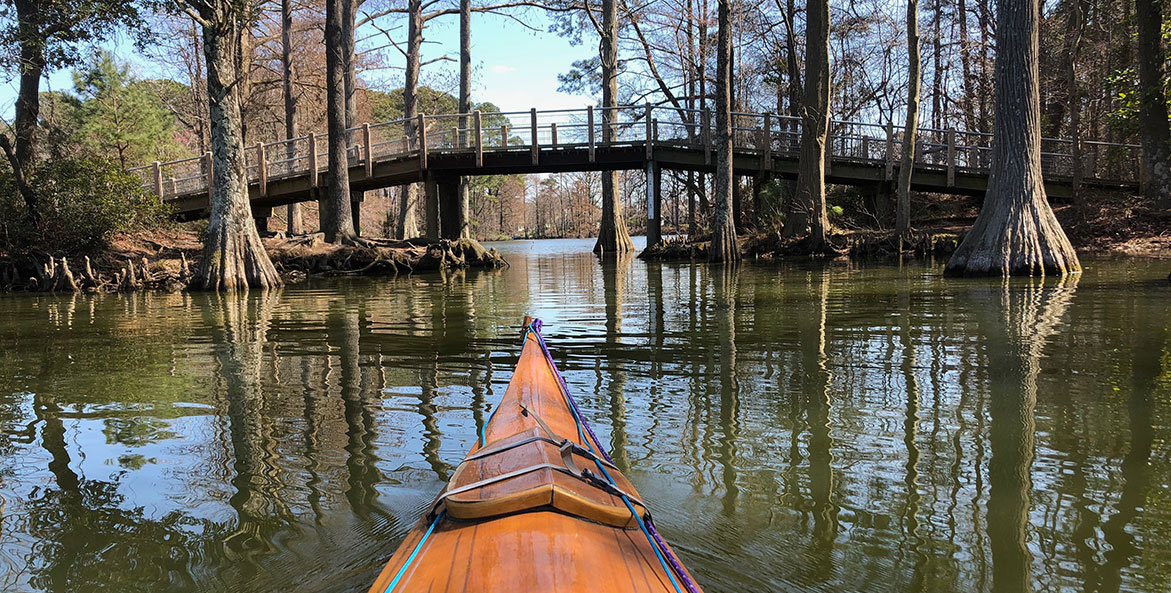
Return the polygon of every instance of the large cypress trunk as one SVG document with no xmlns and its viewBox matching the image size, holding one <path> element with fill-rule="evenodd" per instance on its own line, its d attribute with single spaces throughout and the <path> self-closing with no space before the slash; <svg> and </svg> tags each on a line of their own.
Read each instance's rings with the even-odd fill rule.
<svg viewBox="0 0 1171 593">
<path fill-rule="evenodd" d="M 603 85 L 602 139 L 605 144 L 615 140 L 615 131 L 610 124 L 616 121 L 616 114 L 611 108 L 617 104 L 617 0 L 603 0 L 603 23 L 601 35 L 601 58 Z M 632 252 L 634 247 L 629 235 L 622 212 L 622 205 L 617 196 L 617 172 L 605 170 L 602 174 L 602 208 L 599 235 L 594 248 L 595 253 L 603 254 Z"/>
<path fill-rule="evenodd" d="M 1081 271 L 1077 256 L 1049 206 L 1042 181 L 1040 154 L 1040 104 L 1038 82 L 1038 39 L 1039 11 L 1038 0 L 1000 0 L 996 32 L 997 52 L 995 67 L 995 107 L 992 164 L 985 201 L 976 222 L 948 263 L 944 273 L 951 275 L 1061 275 Z"/>
<path fill-rule="evenodd" d="M 733 140 L 731 126 L 732 80 L 731 76 L 732 48 L 730 25 L 730 0 L 718 0 L 718 14 L 716 122 L 715 146 L 717 157 L 717 165 L 714 180 L 715 205 L 712 224 L 713 231 L 708 260 L 715 262 L 736 262 L 741 258 L 737 241 L 732 201 L 733 168 L 732 159 Z"/>
<path fill-rule="evenodd" d="M 1146 173 L 1145 185 L 1146 195 L 1165 207 L 1171 206 L 1171 132 L 1169 128 L 1166 98 L 1163 87 L 1164 81 L 1163 65 L 1165 60 L 1160 39 L 1161 28 L 1163 21 L 1158 0 L 1135 0 L 1135 17 L 1138 31 L 1137 66 L 1139 81 L 1139 116 Z"/>
<path fill-rule="evenodd" d="M 825 155 L 829 118 L 830 83 L 829 56 L 829 0 L 809 1 L 807 8 L 805 78 L 803 87 L 802 122 L 802 133 L 795 195 L 790 204 L 783 233 L 785 237 L 804 238 L 810 252 L 830 251 L 826 235 L 829 226 L 825 198 Z"/>
<path fill-rule="evenodd" d="M 333 243 L 353 241 L 356 237 L 350 205 L 350 191 L 349 168 L 347 156 L 348 141 L 347 124 L 347 68 L 349 64 L 349 48 L 346 42 L 346 16 L 352 13 L 345 7 L 349 0 L 328 0 L 326 7 L 325 37 L 326 45 L 328 151 L 329 166 L 327 195 L 321 215 L 321 225 L 327 241 Z"/>
<path fill-rule="evenodd" d="M 249 288 L 269 288 L 279 285 L 281 281 L 262 244 L 251 214 L 245 170 L 244 148 L 238 86 L 234 84 L 240 75 L 243 25 L 234 10 L 220 10 L 214 16 L 220 17 L 203 23 L 204 54 L 206 59 L 213 162 L 213 180 L 211 209 L 199 273 L 192 282 L 192 287 L 215 291 L 245 290 Z"/>
<path fill-rule="evenodd" d="M 908 59 L 908 98 L 899 173 L 896 215 L 896 232 L 901 239 L 910 235 L 910 185 L 914 164 L 920 101 L 921 75 L 921 64 L 918 25 L 918 0 L 907 0 L 907 14 L 906 18 Z"/>
</svg>

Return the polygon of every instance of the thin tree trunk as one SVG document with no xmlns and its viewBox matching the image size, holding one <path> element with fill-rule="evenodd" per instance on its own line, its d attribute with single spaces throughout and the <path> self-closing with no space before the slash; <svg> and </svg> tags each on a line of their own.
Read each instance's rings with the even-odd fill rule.
<svg viewBox="0 0 1171 593">
<path fill-rule="evenodd" d="M 285 139 L 297 138 L 298 134 L 298 128 L 296 119 L 297 107 L 297 101 L 293 91 L 293 83 L 295 74 L 292 56 L 292 0 L 281 0 L 282 30 L 282 54 L 283 94 L 285 117 Z M 304 226 L 302 209 L 300 203 L 292 203 L 287 206 L 287 231 L 288 235 L 299 234 L 304 231 Z M 287 158 L 291 161 L 296 155 L 296 149 L 294 143 L 289 143 Z"/>
<path fill-rule="evenodd" d="M 708 260 L 715 262 L 736 262 L 741 258 L 737 241 L 733 207 L 733 159 L 732 115 L 732 35 L 730 17 L 731 9 L 730 0 L 718 0 L 718 33 L 716 117 L 716 129 L 715 144 L 717 163 L 714 179 L 715 207 L 712 225 L 713 231 Z"/>
<path fill-rule="evenodd" d="M 420 66 L 420 57 L 424 23 L 422 16 L 421 0 L 408 0 L 408 34 L 403 96 L 404 104 L 403 113 L 405 133 L 407 138 L 417 138 L 417 95 Z M 408 184 L 401 187 L 398 227 L 396 231 L 396 238 L 401 240 L 417 237 L 419 233 L 416 214 L 418 188 L 417 184 Z"/>
<path fill-rule="evenodd" d="M 228 291 L 276 287 L 281 281 L 262 244 L 252 216 L 248 195 L 241 117 L 239 88 L 235 83 L 241 75 L 241 51 L 244 26 L 240 15 L 233 9 L 220 6 L 204 16 L 203 37 L 206 63 L 213 160 L 213 182 L 211 208 L 199 272 L 193 282 L 193 287 L 214 291 Z"/>
<path fill-rule="evenodd" d="M 471 113 L 472 109 L 471 98 L 471 62 L 470 39 L 471 0 L 460 0 L 460 54 L 459 113 Z M 452 238 L 472 238 L 472 231 L 470 216 L 470 194 L 469 181 L 467 177 L 461 177 L 459 182 L 457 211 L 456 216 L 457 236 Z M 460 118 L 459 127 L 463 130 L 460 134 L 460 145 L 465 148 L 469 145 L 466 131 L 469 127 L 467 118 Z"/>
<path fill-rule="evenodd" d="M 1146 170 L 1145 188 L 1147 197 L 1155 201 L 1164 208 L 1171 207 L 1171 133 L 1169 129 L 1167 104 L 1163 86 L 1165 81 L 1163 67 L 1165 59 L 1160 36 L 1163 21 L 1160 0 L 1135 0 L 1135 16 L 1138 32 L 1137 68 L 1139 81 L 1139 119 Z"/>
<path fill-rule="evenodd" d="M 1081 99 L 1077 79 L 1077 65 L 1085 23 L 1083 11 L 1083 3 L 1088 4 L 1085 0 L 1071 0 L 1068 34 L 1069 38 L 1066 60 L 1067 70 L 1067 110 L 1070 116 L 1069 136 L 1071 140 L 1072 191 L 1074 203 L 1077 209 L 1084 212 L 1085 202 L 1081 189 L 1082 169 L 1081 121 Z"/>
<path fill-rule="evenodd" d="M 976 221 L 946 266 L 945 273 L 951 275 L 1061 275 L 1081 271 L 1078 258 L 1049 206 L 1042 181 L 1040 157 L 1040 107 L 1038 73 L 1039 0 L 1000 0 L 996 32 L 997 40 L 995 110 L 991 172 L 984 204 Z"/>
<path fill-rule="evenodd" d="M 617 0 L 602 0 L 603 18 L 600 46 L 602 73 L 603 106 L 602 121 L 602 138 L 604 143 L 614 142 L 615 138 L 615 131 L 611 124 L 617 120 L 617 114 L 612 108 L 616 106 L 618 90 L 617 77 L 617 47 L 618 41 Z M 599 254 L 619 254 L 633 251 L 634 247 L 624 220 L 622 204 L 617 195 L 618 175 L 616 171 L 604 171 L 602 175 L 602 208 L 599 235 L 593 251 Z"/>
<path fill-rule="evenodd" d="M 958 0 L 957 7 L 957 13 L 959 44 L 959 50 L 963 80 L 963 88 L 961 96 L 961 102 L 966 131 L 975 131 L 978 127 L 976 119 L 977 115 L 973 107 L 973 91 L 971 83 L 971 56 L 969 52 L 971 48 L 969 43 L 967 11 L 966 0 Z"/>
<path fill-rule="evenodd" d="M 350 206 L 350 185 L 347 152 L 348 145 L 346 68 L 349 61 L 345 33 L 348 0 L 327 0 L 325 31 L 328 146 L 328 159 L 329 163 L 327 197 L 323 202 L 324 208 L 321 214 L 321 227 L 327 241 L 333 243 L 351 241 L 356 238 Z"/>
<path fill-rule="evenodd" d="M 19 47 L 19 87 L 15 107 L 15 117 L 13 126 L 15 135 L 15 157 L 26 176 L 32 171 L 31 166 L 35 157 L 38 142 L 39 98 L 40 81 L 46 65 L 40 25 L 40 2 L 36 0 L 18 0 L 14 2 L 17 14 L 17 34 L 20 40 Z M 35 221 L 39 215 L 34 204 L 27 204 Z"/>
<path fill-rule="evenodd" d="M 822 252 L 830 249 L 827 239 L 828 223 L 825 198 L 825 154 L 829 120 L 829 104 L 831 89 L 829 55 L 829 0 L 810 1 L 807 6 L 805 75 L 802 111 L 803 122 L 796 192 L 790 205 L 783 236 L 804 238 L 810 251 Z"/>
<path fill-rule="evenodd" d="M 918 0 L 907 0 L 907 13 L 906 17 L 908 62 L 908 94 L 905 125 L 901 153 L 897 200 L 896 233 L 902 239 L 909 238 L 911 230 L 910 221 L 910 188 L 915 156 L 915 150 L 918 134 L 918 123 L 920 102 L 921 70 L 918 24 Z"/>
<path fill-rule="evenodd" d="M 342 7 L 345 11 L 342 20 L 342 37 L 345 53 L 344 78 L 345 82 L 345 128 L 353 128 L 357 126 L 356 104 L 357 92 L 355 45 L 355 37 L 356 17 L 359 4 L 362 0 L 344 0 Z M 360 218 L 360 207 L 365 195 L 365 191 L 351 188 L 349 192 L 351 223 L 355 236 L 361 235 Z M 358 156 L 356 146 L 353 153 Z"/>
<path fill-rule="evenodd" d="M 944 67 L 942 63 L 942 39 L 941 28 L 942 0 L 935 0 L 932 28 L 933 42 L 933 79 L 932 102 L 932 127 L 939 129 L 944 128 L 944 100 L 943 77 Z"/>
</svg>

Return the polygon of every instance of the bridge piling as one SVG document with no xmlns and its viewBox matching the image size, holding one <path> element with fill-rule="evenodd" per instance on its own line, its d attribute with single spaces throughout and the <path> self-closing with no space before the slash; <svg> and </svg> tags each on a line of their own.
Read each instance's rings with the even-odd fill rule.
<svg viewBox="0 0 1171 593">
<path fill-rule="evenodd" d="M 440 201 L 438 181 L 435 175 L 430 172 L 425 173 L 424 192 L 424 229 L 427 237 L 434 239 L 439 237 L 440 231 L 439 213 L 440 205 Z"/>
<path fill-rule="evenodd" d="M 649 159 L 646 163 L 647 219 L 647 247 L 651 247 L 660 243 L 662 238 L 661 232 L 662 228 L 661 203 L 661 168 L 657 162 Z"/>
</svg>

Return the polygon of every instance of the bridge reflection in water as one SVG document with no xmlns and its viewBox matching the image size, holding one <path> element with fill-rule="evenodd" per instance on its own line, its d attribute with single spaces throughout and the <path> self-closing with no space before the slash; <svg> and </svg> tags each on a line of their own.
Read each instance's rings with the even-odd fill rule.
<svg viewBox="0 0 1171 593">
<path fill-rule="evenodd" d="M 1170 394 L 1166 368 L 1168 306 L 1161 291 L 1132 284 L 1148 262 L 1089 260 L 1080 282 L 943 282 L 933 268 L 769 263 L 732 269 L 593 259 L 577 241 L 512 244 L 509 269 L 384 279 L 319 281 L 245 296 L 158 294 L 9 298 L 0 300 L 0 362 L 0 556 L 0 589 L 17 591 L 157 588 L 180 591 L 350 591 L 367 584 L 462 457 L 510 378 L 519 345 L 518 321 L 526 311 L 545 317 L 549 342 L 589 420 L 650 504 L 660 527 L 707 590 L 1023 591 L 1028 590 L 1165 591 L 1171 571 L 1171 512 L 1159 490 L 1169 481 Z"/>
</svg>

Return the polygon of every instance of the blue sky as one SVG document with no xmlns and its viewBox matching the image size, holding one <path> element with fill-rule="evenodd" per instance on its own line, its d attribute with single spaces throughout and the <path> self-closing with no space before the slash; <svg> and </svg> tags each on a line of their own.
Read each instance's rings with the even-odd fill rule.
<svg viewBox="0 0 1171 593">
<path fill-rule="evenodd" d="M 543 109 L 578 108 L 597 101 L 592 97 L 571 95 L 558 92 L 557 75 L 568 71 L 574 61 L 587 58 L 596 51 L 597 37 L 587 37 L 583 46 L 571 46 L 567 40 L 547 31 L 549 23 L 542 11 L 530 10 L 517 16 L 539 31 L 535 32 L 509 18 L 488 14 L 472 14 L 473 97 L 477 101 L 491 101 L 505 111 L 526 111 L 533 106 Z M 458 18 L 451 16 L 430 21 L 425 33 L 424 60 L 444 55 L 458 59 Z M 141 76 L 158 76 L 154 67 L 133 51 L 132 45 L 125 36 L 120 36 L 104 44 L 120 57 L 138 63 Z M 0 116 L 11 122 L 17 90 L 15 72 L 4 72 L 6 77 L 0 84 Z M 397 55 L 391 64 L 397 69 L 365 75 L 372 81 L 397 86 L 401 84 L 402 57 Z M 73 87 L 69 70 L 51 72 L 42 84 L 42 90 L 68 90 Z M 443 69 L 455 73 L 455 62 L 440 62 L 424 68 L 422 84 L 439 77 Z"/>
</svg>

